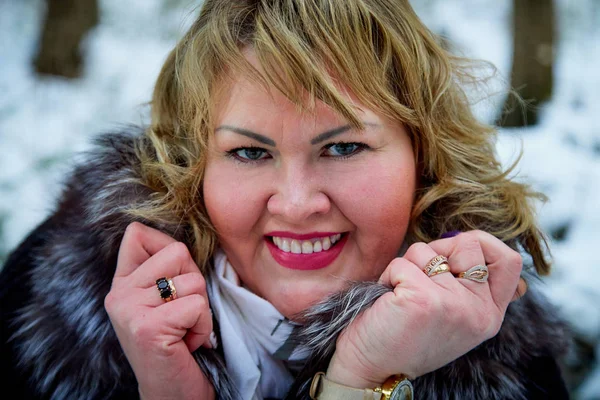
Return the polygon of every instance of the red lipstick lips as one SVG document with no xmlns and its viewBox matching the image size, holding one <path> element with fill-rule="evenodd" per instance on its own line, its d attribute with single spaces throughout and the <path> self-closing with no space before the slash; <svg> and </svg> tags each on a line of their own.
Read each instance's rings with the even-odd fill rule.
<svg viewBox="0 0 600 400">
<path fill-rule="evenodd" d="M 331 264 L 338 256 L 341 252 L 347 240 L 348 234 L 342 234 L 340 240 L 333 245 L 329 250 L 308 254 L 297 254 L 289 252 L 285 252 L 277 247 L 269 237 L 265 239 L 269 250 L 275 261 L 284 267 L 297 270 L 315 270 L 324 268 Z M 334 235 L 337 233 L 330 233 L 320 232 L 317 234 L 293 234 L 286 232 L 273 232 L 268 235 L 273 236 L 282 237 L 299 240 L 306 240 L 314 238 L 322 238 Z"/>
</svg>

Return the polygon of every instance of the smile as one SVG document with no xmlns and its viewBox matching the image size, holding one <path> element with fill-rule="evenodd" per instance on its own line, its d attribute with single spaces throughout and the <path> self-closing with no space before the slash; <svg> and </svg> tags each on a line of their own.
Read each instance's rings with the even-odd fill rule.
<svg viewBox="0 0 600 400">
<path fill-rule="evenodd" d="M 312 270 L 324 268 L 331 264 L 338 257 L 347 241 L 348 234 L 336 233 L 338 234 L 327 234 L 310 237 L 302 237 L 302 235 L 288 235 L 284 236 L 280 235 L 266 236 L 266 242 L 271 254 L 276 262 L 287 268 L 301 270 Z"/>
<path fill-rule="evenodd" d="M 336 234 L 334 235 L 328 236 L 321 238 L 316 238 L 308 240 L 300 240 L 274 236 L 272 240 L 279 249 L 285 252 L 297 254 L 307 254 L 316 253 L 329 250 L 334 244 L 340 240 L 342 234 Z"/>
</svg>

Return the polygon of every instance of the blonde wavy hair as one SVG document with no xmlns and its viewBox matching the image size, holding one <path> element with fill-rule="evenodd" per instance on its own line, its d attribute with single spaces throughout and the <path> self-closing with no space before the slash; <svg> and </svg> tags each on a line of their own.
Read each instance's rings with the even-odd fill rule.
<svg viewBox="0 0 600 400">
<path fill-rule="evenodd" d="M 202 197 L 202 183 L 206 161 L 208 139 L 214 130 L 212 102 L 219 85 L 230 74 L 247 73 L 262 84 L 274 86 L 300 107 L 310 111 L 317 99 L 327 104 L 356 127 L 363 128 L 353 108 L 339 90 L 339 82 L 351 90 L 362 104 L 383 115 L 401 121 L 406 127 L 413 144 L 420 184 L 416 194 L 406 243 L 434 240 L 447 231 L 480 229 L 529 254 L 539 274 L 549 273 L 550 266 L 546 258 L 547 243 L 535 221 L 532 200 L 544 198 L 529 187 L 510 178 L 511 168 L 503 170 L 495 155 L 495 129 L 478 121 L 473 114 L 463 86 L 475 82 L 472 62 L 449 53 L 438 38 L 425 27 L 406 0 L 205 0 L 197 19 L 169 55 L 157 80 L 151 104 L 152 118 L 145 145 L 139 146 L 143 184 L 151 188 L 155 194 L 147 203 L 136 206 L 132 212 L 151 221 L 171 223 L 177 221 L 189 228 L 193 254 L 200 268 L 206 268 L 217 243 L 216 233 L 210 222 Z M 243 50 L 249 46 L 255 51 L 264 72 L 257 71 L 244 59 Z"/>
</svg>

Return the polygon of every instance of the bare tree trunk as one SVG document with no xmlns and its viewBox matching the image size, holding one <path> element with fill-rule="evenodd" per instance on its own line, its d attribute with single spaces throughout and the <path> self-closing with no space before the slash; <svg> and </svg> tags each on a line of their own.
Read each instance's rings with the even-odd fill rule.
<svg viewBox="0 0 600 400">
<path fill-rule="evenodd" d="M 553 0 L 513 0 L 513 60 L 511 76 L 511 86 L 527 104 L 526 110 L 513 96 L 509 96 L 504 107 L 505 113 L 498 122 L 498 125 L 508 127 L 517 127 L 538 124 L 538 106 L 551 98 L 553 87 L 554 39 L 555 17 Z"/>
<path fill-rule="evenodd" d="M 79 77 L 82 69 L 82 57 L 80 49 L 80 45 L 84 35 L 98 23 L 98 7 L 97 0 L 47 0 L 47 13 L 39 44 L 39 50 L 33 62 L 37 73 L 56 75 L 71 78 Z"/>
</svg>

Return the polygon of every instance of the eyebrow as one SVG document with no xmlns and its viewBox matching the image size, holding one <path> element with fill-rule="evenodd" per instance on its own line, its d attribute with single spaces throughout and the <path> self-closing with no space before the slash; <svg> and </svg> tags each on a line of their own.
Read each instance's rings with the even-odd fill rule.
<svg viewBox="0 0 600 400">
<path fill-rule="evenodd" d="M 354 128 L 350 125 L 345 125 L 343 126 L 326 131 L 313 138 L 310 143 L 313 145 L 320 143 L 338 135 L 346 132 Z M 378 127 L 379 124 L 367 122 L 362 121 L 365 126 Z"/>
<path fill-rule="evenodd" d="M 265 136 L 246 129 L 228 125 L 221 125 L 215 129 L 215 133 L 221 130 L 228 130 L 255 140 L 261 143 L 274 147 L 276 147 L 276 142 L 273 140 Z M 318 144 L 331 138 L 346 132 L 354 128 L 350 125 L 346 125 L 323 132 L 309 141 L 312 145 Z M 363 122 L 367 126 L 378 126 L 378 124 Z"/>
<path fill-rule="evenodd" d="M 317 136 L 310 141 L 311 145 L 314 145 L 329 139 L 345 132 L 353 128 L 352 127 L 351 125 L 345 125 L 322 133 Z"/>
<path fill-rule="evenodd" d="M 268 137 L 259 134 L 246 129 L 236 127 L 228 125 L 222 125 L 215 129 L 215 133 L 221 130 L 228 130 L 233 132 L 250 138 L 267 145 L 274 147 L 276 147 L 276 142 Z"/>
</svg>

